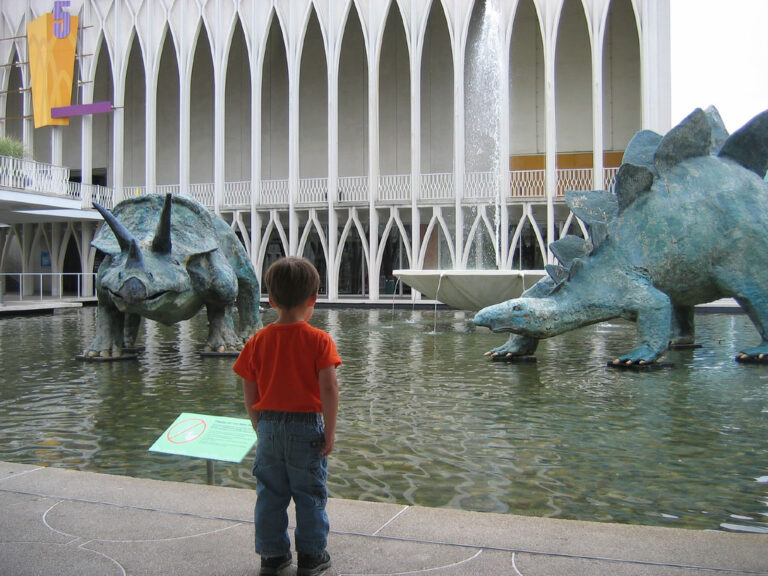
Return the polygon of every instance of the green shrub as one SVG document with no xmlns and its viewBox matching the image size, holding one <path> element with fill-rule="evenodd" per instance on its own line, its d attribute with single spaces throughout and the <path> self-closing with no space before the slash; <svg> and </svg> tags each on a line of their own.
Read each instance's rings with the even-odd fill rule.
<svg viewBox="0 0 768 576">
<path fill-rule="evenodd" d="M 0 155 L 22 158 L 24 150 L 22 142 L 12 137 L 0 137 Z"/>
</svg>

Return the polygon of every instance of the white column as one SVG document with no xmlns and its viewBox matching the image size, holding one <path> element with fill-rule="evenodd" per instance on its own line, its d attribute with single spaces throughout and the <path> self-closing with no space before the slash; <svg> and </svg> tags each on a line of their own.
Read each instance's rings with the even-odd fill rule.
<svg viewBox="0 0 768 576">
<path fill-rule="evenodd" d="M 124 91 L 124 79 L 121 77 L 116 77 L 114 84 L 114 109 L 112 115 L 113 129 L 112 127 L 113 147 L 113 174 L 112 183 L 115 193 L 115 204 L 124 198 L 123 188 L 124 184 L 124 100 L 125 96 Z"/>
<path fill-rule="evenodd" d="M 300 105 L 299 91 L 300 81 L 300 58 L 290 59 L 289 70 L 289 176 L 288 180 L 289 208 L 289 255 L 296 255 L 298 250 L 299 232 L 298 216 L 296 212 L 295 204 L 299 188 L 299 139 L 300 125 L 299 121 Z"/>
<path fill-rule="evenodd" d="M 411 209 L 411 251 L 412 259 L 411 266 L 415 269 L 419 269 L 419 256 L 421 244 L 421 239 L 419 203 L 421 192 L 421 77 L 420 69 L 421 48 L 419 48 L 416 54 L 411 53 L 410 58 L 411 90 Z M 416 300 L 416 291 L 412 290 L 412 294 Z"/>
<path fill-rule="evenodd" d="M 505 40 L 501 43 L 503 48 L 500 60 L 500 80 L 498 84 L 500 107 L 499 130 L 498 188 L 499 200 L 498 211 L 499 209 L 500 226 L 497 269 L 504 269 L 506 264 L 509 250 L 509 220 L 507 200 L 510 194 L 510 171 L 509 167 L 510 149 L 510 130 L 509 126 L 510 118 L 509 81 L 510 76 L 509 59 L 509 42 L 502 26 L 499 37 Z"/>
<path fill-rule="evenodd" d="M 670 27 L 670 11 L 669 0 L 634 0 L 639 16 L 640 51 L 642 106 L 642 127 L 663 134 L 671 128 L 671 96 Z"/>
<path fill-rule="evenodd" d="M 214 212 L 219 215 L 224 194 L 224 187 L 226 175 L 225 170 L 225 141 L 226 77 L 225 67 L 218 59 L 214 64 L 214 178 Z"/>
<path fill-rule="evenodd" d="M 93 116 L 89 114 L 81 116 L 81 185 L 83 188 L 81 198 L 83 208 L 91 208 L 92 195 L 85 190 L 91 191 L 93 164 Z M 82 102 L 87 103 L 93 103 L 93 82 L 91 81 L 82 85 Z M 93 80 L 92 76 L 89 77 Z"/>
<path fill-rule="evenodd" d="M 592 139 L 593 152 L 592 190 L 600 190 L 604 188 L 604 149 L 603 132 L 604 128 L 603 121 L 603 53 L 607 10 L 604 7 L 604 2 L 598 1 L 593 4 L 589 16 L 591 23 L 590 29 L 591 37 L 592 77 L 592 95 L 593 129 Z"/>
<path fill-rule="evenodd" d="M 157 180 L 156 157 L 157 159 L 157 91 L 158 79 L 153 63 L 153 68 L 147 71 L 145 83 L 145 100 L 146 104 L 145 113 L 145 185 L 148 193 L 154 193 Z"/>
<path fill-rule="evenodd" d="M 455 199 L 455 225 L 454 230 L 455 258 L 454 267 L 460 267 L 463 260 L 464 238 L 464 216 L 462 208 L 466 167 L 465 162 L 465 137 L 464 52 L 464 43 L 458 40 L 454 40 L 454 112 L 453 116 L 454 126 L 454 177 Z"/>
<path fill-rule="evenodd" d="M 555 225 L 554 202 L 557 192 L 557 175 L 556 106 L 556 63 L 557 19 L 558 11 L 546 13 L 552 19 L 545 22 L 543 38 L 544 50 L 545 96 L 545 181 L 547 205 L 547 235 L 546 242 L 547 246 L 557 239 Z M 553 256 L 547 247 L 547 263 L 553 263 Z"/>
<path fill-rule="evenodd" d="M 50 138 L 51 154 L 51 163 L 55 166 L 62 166 L 62 145 L 63 139 L 62 128 L 60 125 L 51 126 Z"/>
<path fill-rule="evenodd" d="M 261 219 L 256 210 L 261 202 L 261 94 L 263 78 L 262 70 L 263 64 L 262 58 L 256 58 L 255 54 L 250 54 L 251 90 L 250 98 L 251 104 L 251 180 L 250 207 L 251 215 L 250 224 L 251 228 L 250 239 L 251 243 L 250 252 L 250 260 L 261 283 L 261 269 L 259 265 L 259 255 L 261 248 Z"/>
<path fill-rule="evenodd" d="M 379 90 L 377 58 L 368 58 L 368 105 L 369 143 L 368 147 L 369 159 L 369 280 L 369 298 L 374 301 L 379 299 L 379 270 L 377 264 L 377 257 L 379 246 L 379 235 L 378 214 L 376 208 L 376 202 L 378 198 L 379 164 Z"/>
<path fill-rule="evenodd" d="M 180 65 L 179 104 L 179 177 L 180 190 L 182 194 L 187 195 L 190 193 L 189 187 L 190 183 L 190 138 L 191 116 L 191 79 L 189 74 L 182 73 Z"/>
<path fill-rule="evenodd" d="M 328 195 L 327 204 L 328 208 L 327 241 L 328 252 L 326 265 L 327 271 L 326 287 L 328 300 L 333 302 L 338 300 L 338 269 L 336 253 L 338 246 L 338 219 L 335 207 L 338 196 L 338 109 L 339 105 L 338 84 L 338 65 L 333 62 L 338 62 L 338 58 L 334 58 L 327 63 L 328 79 Z"/>
</svg>

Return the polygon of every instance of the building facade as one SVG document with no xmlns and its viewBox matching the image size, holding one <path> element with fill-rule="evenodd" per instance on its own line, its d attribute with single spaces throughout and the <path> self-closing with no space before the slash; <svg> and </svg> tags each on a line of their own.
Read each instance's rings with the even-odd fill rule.
<svg viewBox="0 0 768 576">
<path fill-rule="evenodd" d="M 566 189 L 607 189 L 629 139 L 641 128 L 664 133 L 670 126 L 669 0 L 71 0 L 66 10 L 80 17 L 73 103 L 112 102 L 111 113 L 71 118 L 69 126 L 33 127 L 24 35 L 27 23 L 52 9 L 52 0 L 0 0 L 0 118 L 0 131 L 22 140 L 33 160 L 68 170 L 68 193 L 82 198 L 85 207 L 94 193 L 107 204 L 141 193 L 169 193 L 191 195 L 227 220 L 242 238 L 258 273 L 283 253 L 309 257 L 322 273 L 324 294 L 331 302 L 349 295 L 376 300 L 404 290 L 392 280 L 393 268 L 541 268 L 553 259 L 546 246 L 566 232 L 588 234 L 561 201 Z M 2 234 L 3 273 L 12 264 L 34 269 L 39 249 L 59 254 L 52 267 L 92 270 L 95 256 L 87 241 L 94 226 L 74 220 L 57 233 L 8 226 Z"/>
</svg>

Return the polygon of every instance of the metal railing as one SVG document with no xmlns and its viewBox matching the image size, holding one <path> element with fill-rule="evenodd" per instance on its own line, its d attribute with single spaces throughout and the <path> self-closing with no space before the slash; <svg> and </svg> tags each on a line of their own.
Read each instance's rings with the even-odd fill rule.
<svg viewBox="0 0 768 576">
<path fill-rule="evenodd" d="M 70 197 L 69 178 L 69 169 L 65 167 L 7 156 L 0 156 L 0 186 L 61 196 Z"/>
<path fill-rule="evenodd" d="M 410 203 L 411 199 L 411 174 L 403 175 L 379 175 L 379 196 L 378 200 L 387 203 Z"/>
<path fill-rule="evenodd" d="M 250 207 L 251 189 L 251 181 L 236 181 L 234 182 L 226 182 L 224 188 L 224 196 L 222 200 L 222 205 L 229 207 Z"/>
<path fill-rule="evenodd" d="M 263 180 L 261 183 L 261 205 L 283 205 L 287 206 L 289 203 L 289 188 L 287 179 L 281 179 L 277 180 Z"/>
<path fill-rule="evenodd" d="M 111 209 L 117 200 L 148 194 L 149 188 L 143 185 L 124 185 L 119 195 L 111 188 L 68 181 L 69 168 L 0 155 L 0 186 L 61 196 L 81 200 L 82 208 L 91 208 L 93 200 Z M 506 201 L 542 199 L 546 197 L 545 170 L 515 170 L 509 172 L 509 192 Z M 379 175 L 375 202 L 385 204 L 411 203 L 411 174 Z M 444 203 L 455 199 L 455 178 L 453 173 L 434 173 L 420 175 L 421 188 L 420 201 Z M 469 172 L 465 174 L 464 198 L 468 200 L 491 200 L 497 197 L 498 175 L 494 172 Z M 370 200 L 369 176 L 342 176 L 337 181 L 337 201 L 346 204 L 368 204 Z M 561 199 L 566 190 L 592 190 L 592 168 L 557 169 L 556 195 Z M 288 179 L 260 181 L 260 197 L 256 199 L 256 205 L 262 207 L 285 207 L 289 205 L 290 192 Z M 296 204 L 300 206 L 324 204 L 328 201 L 328 178 L 301 178 L 296 195 Z M 225 182 L 223 196 L 220 200 L 221 209 L 250 208 L 253 191 L 252 182 L 246 181 Z M 187 194 L 211 210 L 215 208 L 214 183 L 193 183 L 188 186 Z M 180 184 L 159 184 L 153 187 L 157 194 L 181 194 Z M 618 168 L 610 167 L 604 170 L 603 188 L 608 190 L 612 188 Z"/>
<path fill-rule="evenodd" d="M 113 207 L 115 203 L 114 198 L 114 191 L 110 188 L 101 185 L 85 184 L 77 182 L 68 182 L 69 196 L 80 199 L 82 208 L 91 208 L 94 201 L 109 209 Z"/>
<path fill-rule="evenodd" d="M 433 174 L 422 174 L 421 179 L 421 200 L 449 200 L 455 198 L 454 187 L 454 177 L 453 173 L 437 173 Z"/>
<path fill-rule="evenodd" d="M 499 195 L 499 189 L 498 174 L 495 172 L 470 172 L 465 174 L 465 198 L 479 200 L 495 200 Z"/>
<path fill-rule="evenodd" d="M 6 300 L 21 301 L 34 301 L 53 298 L 89 298 L 95 295 L 96 273 L 59 273 L 33 272 L 31 273 L 0 273 L 0 303 Z"/>
<path fill-rule="evenodd" d="M 299 180 L 299 187 L 297 201 L 297 205 L 309 205 L 322 204 L 327 202 L 328 194 L 328 178 L 303 178 Z"/>
<path fill-rule="evenodd" d="M 368 203 L 368 176 L 354 176 L 352 177 L 339 177 L 338 182 L 338 200 L 341 202 L 347 202 Z"/>
<path fill-rule="evenodd" d="M 592 183 L 592 178 L 593 170 L 589 168 L 579 168 L 575 169 L 557 169 L 557 197 L 563 197 L 566 190 L 590 190 L 593 188 Z"/>
<path fill-rule="evenodd" d="M 525 199 L 542 198 L 546 197 L 545 180 L 545 170 L 519 170 L 510 172 L 510 197 L 516 199 Z"/>
</svg>

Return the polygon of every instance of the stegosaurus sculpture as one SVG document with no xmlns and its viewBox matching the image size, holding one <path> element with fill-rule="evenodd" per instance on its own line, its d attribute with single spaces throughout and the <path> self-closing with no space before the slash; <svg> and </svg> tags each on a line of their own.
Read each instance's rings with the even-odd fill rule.
<svg viewBox="0 0 768 576">
<path fill-rule="evenodd" d="M 716 108 L 697 109 L 663 137 L 647 129 L 636 133 L 626 149 L 615 182 L 615 191 L 569 191 L 564 199 L 572 212 L 588 226 L 590 241 L 569 235 L 549 245 L 560 264 L 546 266 L 549 275 L 518 298 L 480 310 L 473 322 L 497 332 L 513 332 L 507 343 L 488 354 L 510 356 L 533 354 L 539 340 L 583 326 L 619 317 L 637 322 L 638 342 L 633 349 L 612 362 L 623 365 L 654 363 L 671 344 L 694 344 L 694 306 L 722 298 L 734 298 L 757 328 L 762 343 L 739 354 L 740 361 L 768 358 L 768 186 L 764 179 L 768 165 L 768 110 L 759 115 L 729 137 Z"/>
</svg>

